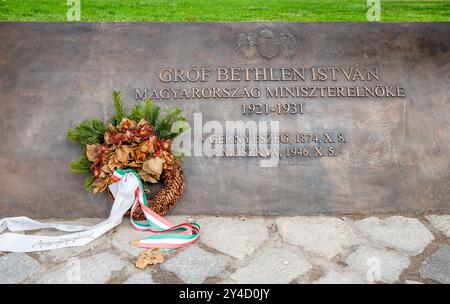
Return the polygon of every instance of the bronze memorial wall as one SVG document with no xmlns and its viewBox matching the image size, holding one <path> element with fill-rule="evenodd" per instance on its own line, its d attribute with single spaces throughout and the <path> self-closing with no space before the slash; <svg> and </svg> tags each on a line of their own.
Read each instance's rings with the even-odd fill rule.
<svg viewBox="0 0 450 304">
<path fill-rule="evenodd" d="M 192 128 L 173 144 L 186 155 L 183 164 L 187 187 L 173 214 L 254 214 L 273 215 L 358 214 L 403 212 L 450 211 L 450 23 L 386 23 L 382 24 L 352 23 L 225 23 L 0 23 L 0 106 L 1 124 L 0 143 L 0 217 L 22 214 L 34 217 L 99 217 L 107 215 L 111 205 L 106 195 L 87 193 L 83 187 L 83 176 L 69 173 L 67 164 L 79 154 L 79 148 L 66 140 L 64 132 L 84 119 L 97 116 L 106 120 L 112 114 L 111 94 L 115 89 L 122 92 L 129 107 L 149 97 L 161 106 L 181 106 Z"/>
</svg>

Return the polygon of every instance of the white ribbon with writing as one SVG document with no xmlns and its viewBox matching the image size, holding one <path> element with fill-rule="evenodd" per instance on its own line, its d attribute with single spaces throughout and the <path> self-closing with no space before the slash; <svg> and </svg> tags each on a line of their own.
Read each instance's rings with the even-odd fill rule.
<svg viewBox="0 0 450 304">
<path fill-rule="evenodd" d="M 85 245 L 104 234 L 122 222 L 123 215 L 130 209 L 135 201 L 135 192 L 141 182 L 132 174 L 127 174 L 119 181 L 109 186 L 115 200 L 109 216 L 107 220 L 96 225 L 92 226 L 84 226 L 44 223 L 33 220 L 27 217 L 13 217 L 0 220 L 0 251 L 9 252 L 28 252 L 50 250 L 71 247 L 81 246 Z M 28 235 L 14 232 L 19 232 L 43 229 L 51 228 L 70 233 L 57 236 Z M 12 232 L 2 233 L 6 229 Z"/>
</svg>

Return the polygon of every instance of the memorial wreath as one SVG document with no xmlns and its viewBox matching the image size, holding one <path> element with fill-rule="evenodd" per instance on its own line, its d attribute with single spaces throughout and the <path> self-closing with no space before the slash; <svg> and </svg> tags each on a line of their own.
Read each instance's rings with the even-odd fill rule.
<svg viewBox="0 0 450 304">
<path fill-rule="evenodd" d="M 114 201 L 108 219 L 93 226 L 70 225 L 40 222 L 24 216 L 0 219 L 0 251 L 15 252 L 29 252 L 58 249 L 68 247 L 84 246 L 121 223 L 124 216 L 130 216 L 131 226 L 140 231 L 150 231 L 152 234 L 140 240 L 133 241 L 134 246 L 151 249 L 142 253 L 136 263 L 136 267 L 143 268 L 147 265 L 160 263 L 164 260 L 158 249 L 171 250 L 192 244 L 198 240 L 200 233 L 200 226 L 195 223 L 183 223 L 175 225 L 163 217 L 177 202 L 185 187 L 184 178 L 180 160 L 172 152 L 171 145 L 174 138 L 184 132 L 189 125 L 181 114 L 181 108 L 167 109 L 163 115 L 160 108 L 148 99 L 133 107 L 128 113 L 119 91 L 113 93 L 115 115 L 107 123 L 95 118 L 82 121 L 79 125 L 67 131 L 67 138 L 81 146 L 83 152 L 80 158 L 70 163 L 70 170 L 75 173 L 88 173 L 85 184 L 87 190 L 94 192 L 109 192 Z M 67 233 L 59 236 L 31 235 L 16 232 L 50 228 L 56 229 Z M 159 182 L 163 182 L 163 187 L 149 200 L 150 186 Z M 12 232 L 2 233 L 6 228 Z"/>
<path fill-rule="evenodd" d="M 108 186 L 116 182 L 113 175 L 116 170 L 132 169 L 138 174 L 142 182 L 145 193 L 148 199 L 148 207 L 159 215 L 164 215 L 176 204 L 185 188 L 185 182 L 180 157 L 174 156 L 171 148 L 172 140 L 186 130 L 186 121 L 180 108 L 171 109 L 167 108 L 165 113 L 161 113 L 161 108 L 148 98 L 140 104 L 136 104 L 129 112 L 126 108 L 120 92 L 114 90 L 113 94 L 114 114 L 107 124 L 97 118 L 84 120 L 74 128 L 67 131 L 67 138 L 82 147 L 82 154 L 79 159 L 70 162 L 70 170 L 74 173 L 87 173 L 85 184 L 86 190 L 96 193 L 101 192 L 109 192 Z M 152 186 L 161 181 L 164 186 L 150 199 L 150 190 Z M 140 220 L 145 218 L 143 210 L 139 207 L 133 213 L 133 219 Z M 124 216 L 130 216 L 129 210 Z"/>
</svg>

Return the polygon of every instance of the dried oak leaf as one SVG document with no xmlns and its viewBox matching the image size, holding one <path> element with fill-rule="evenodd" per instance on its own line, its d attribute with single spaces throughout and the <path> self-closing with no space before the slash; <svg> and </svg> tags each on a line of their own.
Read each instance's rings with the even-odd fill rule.
<svg viewBox="0 0 450 304">
<path fill-rule="evenodd" d="M 134 151 L 135 161 L 142 162 L 140 163 L 144 162 L 147 157 L 147 153 L 143 152 L 138 149 L 137 149 Z"/>
<path fill-rule="evenodd" d="M 118 132 L 117 128 L 111 123 L 109 123 L 108 128 L 107 127 L 106 132 L 110 132 L 112 134 L 117 134 Z"/>
<path fill-rule="evenodd" d="M 159 179 L 159 177 L 161 174 L 162 173 L 164 160 L 158 157 L 154 157 L 150 159 L 143 163 L 143 165 L 142 169 L 147 173 L 153 176 L 157 179 Z"/>
<path fill-rule="evenodd" d="M 128 145 L 121 145 L 120 147 L 116 149 L 115 154 L 116 158 L 115 161 L 122 164 L 126 164 L 132 157 L 133 151 Z"/>
<path fill-rule="evenodd" d="M 119 145 L 117 144 L 121 144 L 125 139 L 125 134 L 122 132 L 118 132 L 120 133 L 115 134 L 112 140 L 113 143 Z"/>
<path fill-rule="evenodd" d="M 110 148 L 108 149 L 107 149 L 103 155 L 102 161 L 102 165 L 104 165 L 108 164 L 109 160 L 114 154 L 114 150 L 111 150 Z"/>
<path fill-rule="evenodd" d="M 121 121 L 119 125 L 118 124 L 118 129 L 119 131 L 123 131 L 132 129 L 136 127 L 136 122 L 132 120 L 125 117 L 124 116 Z"/>
<path fill-rule="evenodd" d="M 160 156 L 164 161 L 163 168 L 164 170 L 169 169 L 170 169 L 174 166 L 172 166 L 174 163 L 174 158 L 173 154 L 172 154 L 167 151 L 162 151 L 160 155 Z"/>
<path fill-rule="evenodd" d="M 101 148 L 101 145 L 99 144 L 90 144 L 86 145 L 86 155 L 89 161 L 95 163 L 99 160 L 99 152 Z"/>
<path fill-rule="evenodd" d="M 109 176 L 113 173 L 108 166 L 102 166 L 101 171 L 103 172 L 99 175 L 101 176 L 99 177 L 106 176 L 104 177 Z"/>
<path fill-rule="evenodd" d="M 157 139 L 156 136 L 151 136 L 149 139 L 141 143 L 141 144 L 139 147 L 139 151 L 145 153 L 149 154 L 153 154 L 155 152 L 156 148 Z"/>
<path fill-rule="evenodd" d="M 93 193 L 104 192 L 107 190 L 108 184 L 108 179 L 106 178 L 95 178 L 92 184 L 93 192 Z"/>
<path fill-rule="evenodd" d="M 171 149 L 172 141 L 169 139 L 165 140 L 161 140 L 159 143 L 159 147 L 164 150 L 166 151 L 170 151 Z"/>
<path fill-rule="evenodd" d="M 151 125 L 150 124 L 146 119 L 142 118 L 141 119 L 138 123 L 136 127 L 137 128 L 142 128 L 146 127 L 151 128 Z"/>
<path fill-rule="evenodd" d="M 8 254 L 5 252 L 0 252 L 0 258 L 1 256 L 5 256 Z"/>
<path fill-rule="evenodd" d="M 117 160 L 116 155 L 114 155 L 110 157 L 108 162 L 108 166 L 111 171 L 115 171 L 120 165 L 120 164 Z"/>
<path fill-rule="evenodd" d="M 110 123 L 109 123 L 108 127 L 105 132 L 104 137 L 105 143 L 110 144 L 116 143 L 115 142 L 115 136 L 118 132 L 117 128 L 115 127 Z"/>
<path fill-rule="evenodd" d="M 163 255 L 159 249 L 149 249 L 140 253 L 135 263 L 136 267 L 140 269 L 144 269 L 146 266 L 151 265 L 155 265 L 163 263 L 165 259 Z"/>
<path fill-rule="evenodd" d="M 141 164 L 134 162 L 136 161 L 133 161 L 129 163 L 128 164 L 127 166 L 135 168 L 139 168 L 142 167 L 142 163 L 139 163 Z"/>
<path fill-rule="evenodd" d="M 141 119 L 136 127 L 136 135 L 141 138 L 146 139 L 152 136 L 154 136 L 154 133 L 152 128 L 148 121 L 144 120 L 146 119 Z"/>
<path fill-rule="evenodd" d="M 126 142 L 130 143 L 136 141 L 136 139 L 132 132 L 130 130 L 126 130 L 124 133 L 124 139 L 122 139 Z"/>
<path fill-rule="evenodd" d="M 153 176 L 142 170 L 138 173 L 140 177 L 143 181 L 144 181 L 152 183 L 156 183 L 159 181 L 153 177 Z"/>
</svg>

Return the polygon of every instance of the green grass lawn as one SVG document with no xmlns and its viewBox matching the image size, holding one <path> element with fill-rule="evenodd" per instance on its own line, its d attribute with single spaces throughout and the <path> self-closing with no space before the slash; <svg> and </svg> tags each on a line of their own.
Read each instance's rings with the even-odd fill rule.
<svg viewBox="0 0 450 304">
<path fill-rule="evenodd" d="M 256 21 L 260 20 L 281 21 L 367 21 L 366 13 L 367 9 L 366 0 L 81 0 L 81 21 Z M 381 21 L 450 21 L 450 0 L 381 0 Z M 66 0 L 0 0 L 0 20 L 7 21 L 67 21 L 66 13 L 68 8 Z"/>
</svg>

